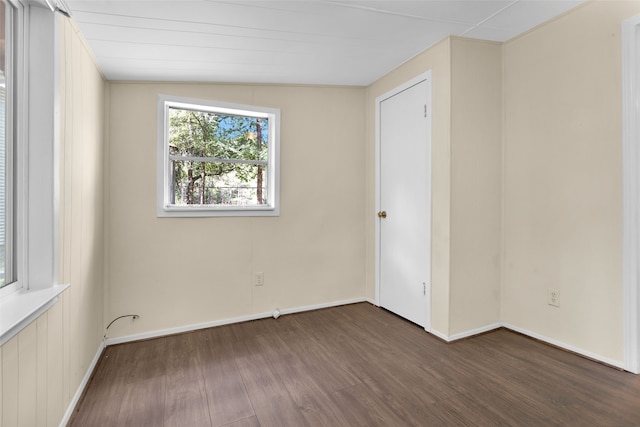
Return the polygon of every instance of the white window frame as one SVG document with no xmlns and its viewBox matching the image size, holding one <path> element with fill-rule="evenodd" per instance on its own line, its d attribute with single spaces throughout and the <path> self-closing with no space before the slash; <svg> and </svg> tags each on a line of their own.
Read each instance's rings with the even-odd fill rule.
<svg viewBox="0 0 640 427">
<path fill-rule="evenodd" d="M 25 154 L 18 151 L 23 138 L 24 128 L 24 120 L 20 120 L 25 110 L 23 106 L 25 97 L 25 85 L 17 81 L 25 77 L 22 68 L 24 53 L 18 46 L 24 46 L 24 36 L 25 14 L 23 5 L 16 1 L 7 0 L 7 8 L 12 7 L 12 19 L 10 25 L 11 39 L 10 43 L 6 43 L 5 54 L 5 63 L 12 65 L 6 67 L 6 74 L 7 90 L 5 100 L 6 121 L 5 126 L 5 143 L 10 142 L 5 146 L 6 161 L 5 168 L 7 175 L 5 179 L 6 186 L 9 190 L 5 191 L 5 195 L 9 195 L 9 200 L 5 200 L 6 211 L 5 216 L 5 239 L 7 246 L 11 248 L 11 254 L 6 255 L 7 263 L 13 264 L 8 268 L 12 279 L 18 279 L 0 288 L 0 297 L 8 295 L 22 288 L 21 269 L 16 264 L 24 258 L 17 253 L 20 248 L 19 243 L 24 233 L 19 227 L 21 223 L 15 219 L 20 216 L 24 203 L 19 197 L 20 192 L 17 187 L 20 181 L 12 172 L 19 171 L 16 160 Z M 16 116 L 21 122 L 16 122 Z"/>
<path fill-rule="evenodd" d="M 280 138 L 280 110 L 275 108 L 228 103 L 210 100 L 188 98 L 159 94 L 158 99 L 157 197 L 157 217 L 205 217 L 228 216 L 279 216 L 280 210 L 279 180 L 280 176 L 279 166 Z M 175 108 L 214 112 L 223 114 L 262 118 L 269 119 L 268 137 L 267 186 L 268 201 L 266 205 L 246 206 L 204 206 L 200 205 L 188 206 L 175 206 L 168 203 L 170 190 L 169 185 L 170 180 L 168 139 L 169 131 L 169 108 Z"/>
<path fill-rule="evenodd" d="M 14 245 L 16 282 L 0 289 L 0 345 L 5 343 L 54 304 L 62 292 L 70 285 L 57 285 L 57 215 L 59 184 L 58 162 L 59 128 L 58 122 L 59 114 L 58 97 L 59 83 L 59 16 L 38 2 L 30 0 L 6 0 L 17 8 L 18 15 L 14 56 L 17 86 L 14 105 L 16 117 L 13 121 L 16 138 L 14 201 L 16 214 L 14 223 L 16 240 Z"/>
</svg>

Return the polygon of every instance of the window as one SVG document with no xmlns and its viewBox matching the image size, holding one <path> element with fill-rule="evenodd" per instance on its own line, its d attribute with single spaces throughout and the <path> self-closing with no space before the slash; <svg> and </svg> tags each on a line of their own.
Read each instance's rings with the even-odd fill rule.
<svg viewBox="0 0 640 427">
<path fill-rule="evenodd" d="M 210 101 L 179 98 L 160 95 L 159 100 L 158 193 L 158 216 L 275 216 L 279 214 L 278 178 L 279 110 L 270 108 L 228 104 Z"/>
<path fill-rule="evenodd" d="M 56 20 L 58 16 L 38 2 L 23 0 L 0 0 L 5 16 L 0 19 L 4 26 L 0 32 L 4 38 L 5 49 L 3 70 L 4 78 L 4 101 L 0 95 L 0 100 L 4 113 L 0 112 L 0 121 L 4 126 L 4 135 L 0 141 L 0 163 L 4 169 L 0 179 L 0 217 L 3 231 L 0 236 L 5 255 L 0 264 L 4 275 L 4 285 L 0 291 L 0 345 L 6 342 L 55 303 L 59 294 L 70 286 L 57 284 L 56 228 L 57 224 L 57 175 L 58 117 L 57 94 L 59 87 L 57 68 L 59 51 Z"/>
<path fill-rule="evenodd" d="M 1 1 L 0 6 L 0 45 L 4 47 L 0 52 L 0 288 L 10 284 L 14 282 L 14 275 L 13 260 L 14 256 L 13 237 L 13 197 L 14 193 L 13 180 L 14 127 L 12 122 L 13 112 L 12 104 L 14 83 L 12 65 L 14 61 L 12 56 L 14 43 L 13 30 L 14 26 L 13 19 L 16 14 L 12 5 L 6 1 Z"/>
</svg>

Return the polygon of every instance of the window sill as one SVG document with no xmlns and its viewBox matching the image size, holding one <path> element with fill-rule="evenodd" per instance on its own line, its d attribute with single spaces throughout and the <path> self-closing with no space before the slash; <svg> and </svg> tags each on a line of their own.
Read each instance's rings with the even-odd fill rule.
<svg viewBox="0 0 640 427">
<path fill-rule="evenodd" d="M 204 206 L 200 207 L 195 206 L 181 207 L 175 207 L 162 207 L 157 210 L 157 217 L 240 217 L 279 216 L 279 209 L 273 206 L 255 207 L 244 207 L 246 208 L 230 207 L 212 208 Z"/>
<path fill-rule="evenodd" d="M 52 306 L 58 301 L 58 296 L 71 285 L 57 285 L 46 289 L 29 291 L 19 290 L 0 299 L 0 346 L 4 344 Z"/>
</svg>

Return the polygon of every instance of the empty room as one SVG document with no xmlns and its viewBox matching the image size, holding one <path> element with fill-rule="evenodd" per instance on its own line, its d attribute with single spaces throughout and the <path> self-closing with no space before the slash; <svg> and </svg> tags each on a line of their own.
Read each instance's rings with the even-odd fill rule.
<svg viewBox="0 0 640 427">
<path fill-rule="evenodd" d="M 415 0 L 411 1 L 245 0 L 236 1 L 1 0 L 0 72 L 0 427 L 30 426 L 640 426 L 640 0 Z"/>
</svg>

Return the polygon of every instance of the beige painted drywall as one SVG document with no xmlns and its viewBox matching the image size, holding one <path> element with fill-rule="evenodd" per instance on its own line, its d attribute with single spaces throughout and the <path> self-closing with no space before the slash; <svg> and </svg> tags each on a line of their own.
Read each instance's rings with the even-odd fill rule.
<svg viewBox="0 0 640 427">
<path fill-rule="evenodd" d="M 375 298 L 375 221 L 378 221 L 375 210 L 375 99 L 428 70 L 432 71 L 432 224 L 432 310 L 431 325 L 432 329 L 448 336 L 449 326 L 450 225 L 450 145 L 451 95 L 450 88 L 451 70 L 450 39 L 447 38 L 391 72 L 367 88 L 366 110 L 367 114 L 366 177 L 366 224 L 367 228 L 366 255 L 367 286 L 366 294 L 371 300 Z"/>
<path fill-rule="evenodd" d="M 622 330 L 621 251 L 622 190 L 621 141 L 621 21 L 640 12 L 640 1 L 598 1 L 587 3 L 571 12 L 505 44 L 504 48 L 505 140 L 504 181 L 504 263 L 502 297 L 502 320 L 523 329 L 590 352 L 600 357 L 619 362 L 623 359 Z M 560 290 L 560 308 L 547 305 L 548 287 Z"/>
<path fill-rule="evenodd" d="M 0 348 L 0 425 L 11 426 L 59 425 L 101 345 L 103 326 L 103 183 L 104 117 L 105 83 L 76 29 L 68 20 L 58 17 L 60 24 L 60 185 L 59 238 L 59 282 L 72 284 L 56 304 Z"/>
<path fill-rule="evenodd" d="M 116 337 L 272 312 L 275 308 L 284 309 L 344 301 L 364 297 L 364 252 L 365 228 L 363 224 L 365 191 L 364 122 L 364 88 L 259 85 L 116 83 L 110 83 L 109 205 L 109 314 L 110 318 L 129 313 L 140 314 L 140 320 L 115 323 L 108 336 Z M 157 98 L 159 93 L 278 108 L 281 112 L 281 215 L 277 217 L 157 218 L 155 211 L 156 194 Z M 264 272 L 265 286 L 252 286 L 252 272 Z"/>
<path fill-rule="evenodd" d="M 450 321 L 449 336 L 481 329 L 500 321 L 501 202 L 502 126 L 502 44 L 456 37 L 451 37 L 451 119 L 450 254 Z"/>
<path fill-rule="evenodd" d="M 500 265 L 501 159 L 502 127 L 501 107 L 502 99 L 502 46 L 496 43 L 449 37 L 396 69 L 369 87 L 367 101 L 368 134 L 367 205 L 370 213 L 367 217 L 368 234 L 367 247 L 368 295 L 375 296 L 375 187 L 375 98 L 428 70 L 432 70 L 432 278 L 431 328 L 435 332 L 446 337 L 475 330 L 499 322 L 500 296 Z"/>
</svg>

